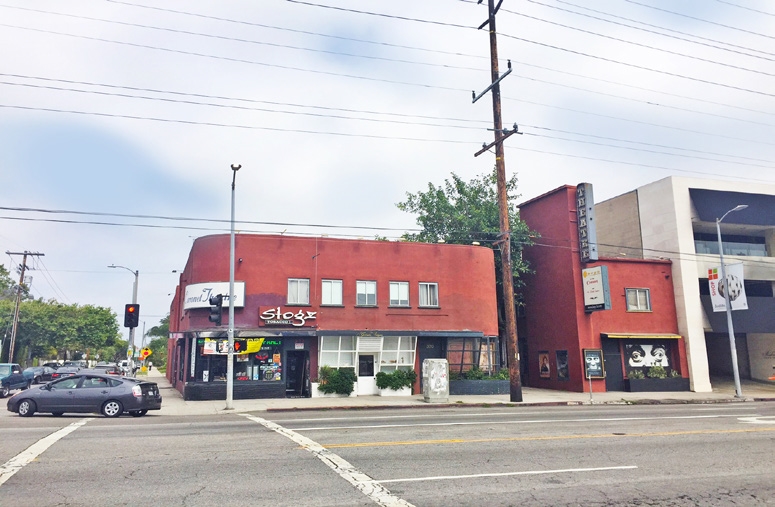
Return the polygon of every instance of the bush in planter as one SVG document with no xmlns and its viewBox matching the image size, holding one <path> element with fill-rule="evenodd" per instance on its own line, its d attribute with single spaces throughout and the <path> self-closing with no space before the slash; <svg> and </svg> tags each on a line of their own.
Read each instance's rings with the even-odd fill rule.
<svg viewBox="0 0 775 507">
<path fill-rule="evenodd" d="M 349 396 L 354 390 L 354 385 L 356 378 L 354 368 L 342 368 L 336 369 L 329 366 L 321 366 L 319 373 L 319 381 L 318 390 L 325 394 L 341 394 Z"/>
<path fill-rule="evenodd" d="M 636 370 L 632 370 L 628 372 L 627 377 L 630 379 L 644 379 L 645 375 L 642 370 L 638 369 Z"/>
<path fill-rule="evenodd" d="M 667 378 L 667 372 L 663 366 L 656 365 L 649 368 L 647 376 L 650 378 L 663 379 Z"/>
<path fill-rule="evenodd" d="M 416 381 L 417 375 L 413 370 L 396 370 L 389 373 L 380 371 L 376 375 L 376 386 L 380 389 L 391 389 L 397 391 L 406 388 L 411 388 Z"/>
</svg>

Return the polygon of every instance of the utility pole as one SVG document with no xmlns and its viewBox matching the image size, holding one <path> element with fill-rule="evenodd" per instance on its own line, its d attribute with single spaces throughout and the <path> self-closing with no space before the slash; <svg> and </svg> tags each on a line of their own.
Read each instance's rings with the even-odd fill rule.
<svg viewBox="0 0 775 507">
<path fill-rule="evenodd" d="M 17 333 L 22 289 L 26 268 L 27 270 L 26 261 L 28 256 L 45 256 L 41 253 L 24 251 L 25 252 L 12 252 L 6 251 L 7 255 L 23 255 L 19 284 L 17 288 L 17 292 L 9 348 L 8 362 L 13 363 L 13 359 L 15 346 L 15 341 Z"/>
<path fill-rule="evenodd" d="M 479 155 L 491 147 L 495 146 L 500 235 L 498 243 L 500 247 L 502 272 L 501 278 L 505 311 L 504 319 L 510 380 L 510 402 L 523 402 L 520 374 L 519 354 L 514 297 L 511 252 L 509 210 L 505 170 L 505 163 L 503 141 L 513 134 L 518 133 L 516 125 L 512 131 L 504 131 L 502 127 L 500 82 L 511 70 L 510 61 L 508 71 L 501 77 L 499 73 L 495 16 L 503 0 L 495 7 L 494 0 L 488 0 L 488 20 L 478 28 L 489 25 L 491 64 L 491 86 L 477 97 L 474 93 L 473 103 L 489 90 L 492 94 L 494 135 L 495 141 L 481 150 L 474 156 Z"/>
</svg>

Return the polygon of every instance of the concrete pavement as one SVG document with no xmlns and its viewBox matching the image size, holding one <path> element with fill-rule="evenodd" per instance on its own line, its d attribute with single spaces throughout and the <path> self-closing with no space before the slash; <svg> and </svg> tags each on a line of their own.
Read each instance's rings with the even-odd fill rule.
<svg viewBox="0 0 775 507">
<path fill-rule="evenodd" d="M 177 390 L 173 388 L 164 375 L 155 368 L 147 374 L 148 380 L 157 382 L 163 397 L 162 408 L 158 413 L 165 415 L 200 415 L 260 411 L 321 410 L 408 408 L 499 405 L 518 406 L 608 404 L 708 403 L 722 403 L 754 401 L 775 401 L 775 383 L 763 383 L 751 381 L 742 381 L 743 400 L 736 398 L 733 379 L 716 379 L 712 382 L 713 392 L 706 393 L 684 392 L 648 392 L 644 393 L 612 392 L 590 394 L 523 387 L 523 402 L 511 403 L 508 395 L 486 395 L 450 396 L 448 403 L 426 403 L 421 395 L 401 397 L 362 396 L 345 398 L 288 398 L 245 400 L 233 400 L 234 410 L 225 410 L 225 400 L 207 401 L 185 401 Z"/>
</svg>

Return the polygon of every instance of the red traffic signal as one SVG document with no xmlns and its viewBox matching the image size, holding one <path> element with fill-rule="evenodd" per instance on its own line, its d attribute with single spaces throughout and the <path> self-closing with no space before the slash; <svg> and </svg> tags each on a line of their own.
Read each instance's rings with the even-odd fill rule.
<svg viewBox="0 0 775 507">
<path fill-rule="evenodd" d="M 139 304 L 128 304 L 125 306 L 124 327 L 134 328 L 138 327 L 139 319 Z"/>
<path fill-rule="evenodd" d="M 245 339 L 235 339 L 234 342 L 234 353 L 246 353 L 247 351 L 247 340 Z"/>
</svg>

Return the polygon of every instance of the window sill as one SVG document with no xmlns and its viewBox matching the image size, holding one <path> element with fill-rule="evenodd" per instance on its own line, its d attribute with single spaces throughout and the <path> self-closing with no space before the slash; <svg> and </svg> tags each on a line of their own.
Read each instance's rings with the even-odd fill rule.
<svg viewBox="0 0 775 507">
<path fill-rule="evenodd" d="M 321 304 L 320 307 L 333 308 L 345 308 L 345 306 L 341 304 Z"/>
<path fill-rule="evenodd" d="M 378 305 L 355 305 L 355 308 L 378 308 Z"/>
<path fill-rule="evenodd" d="M 440 306 L 438 305 L 434 306 L 418 306 L 419 309 L 440 309 Z"/>
<path fill-rule="evenodd" d="M 393 309 L 411 309 L 412 307 L 408 305 L 389 305 L 388 308 Z"/>
</svg>

